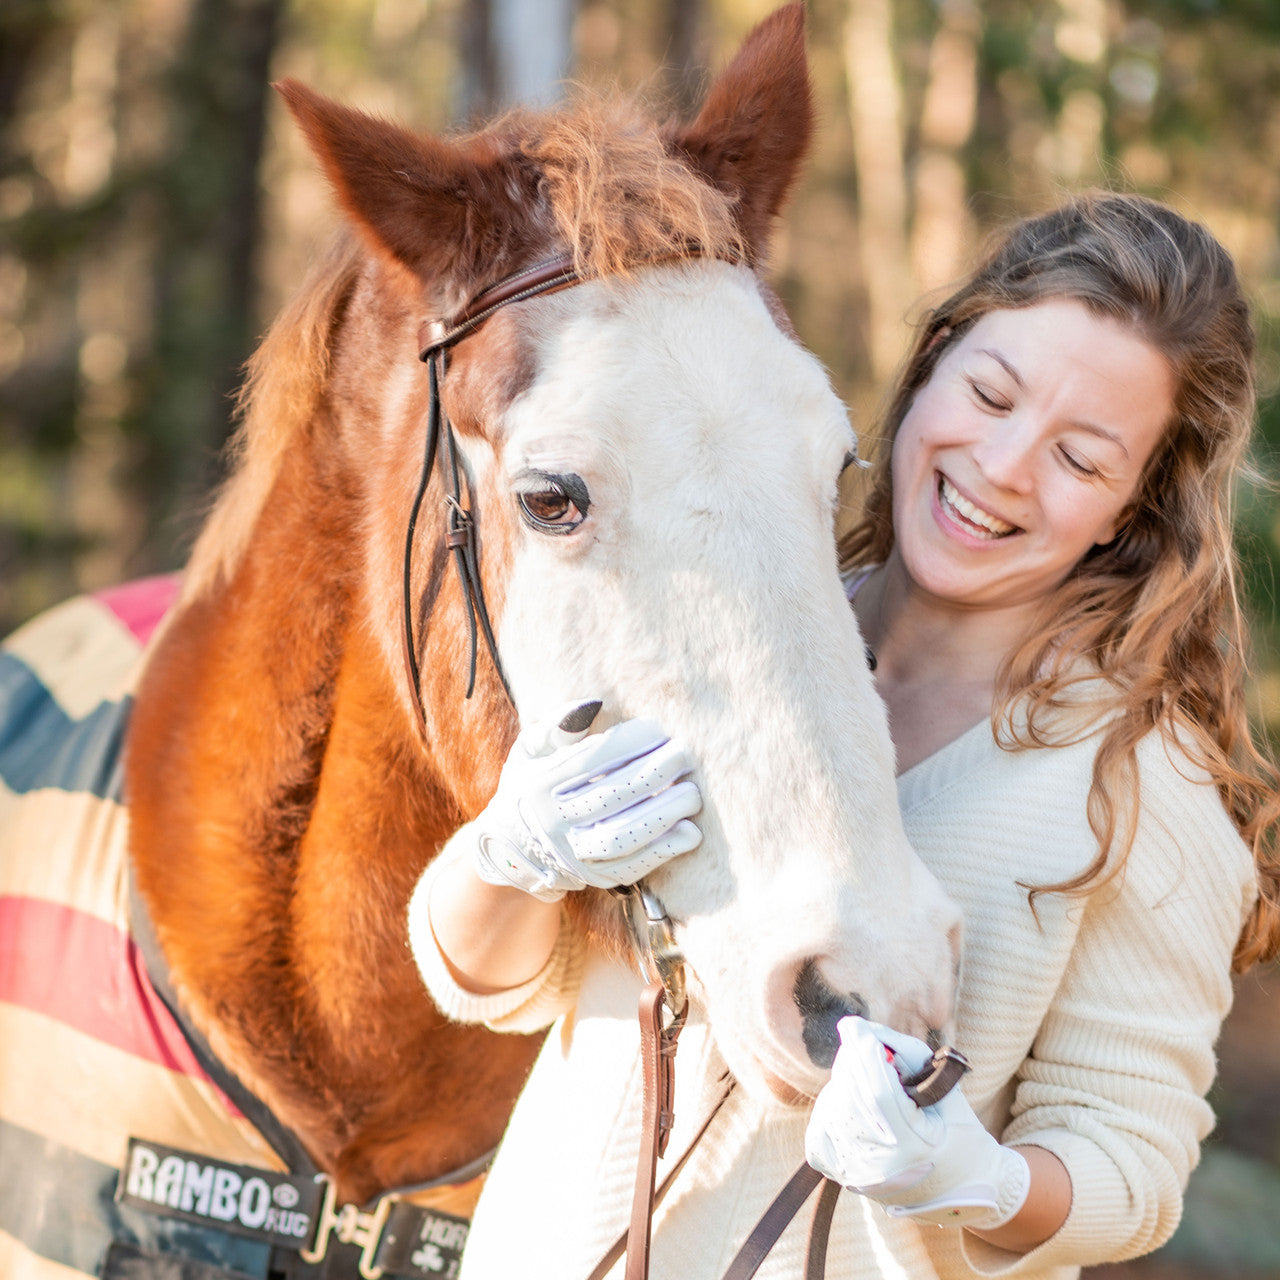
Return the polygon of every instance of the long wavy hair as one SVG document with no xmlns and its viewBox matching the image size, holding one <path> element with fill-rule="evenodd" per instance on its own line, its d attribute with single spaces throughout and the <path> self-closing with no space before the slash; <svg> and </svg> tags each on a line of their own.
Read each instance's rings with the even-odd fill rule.
<svg viewBox="0 0 1280 1280">
<path fill-rule="evenodd" d="M 893 546 L 890 442 L 943 353 L 984 314 L 1059 298 L 1076 299 L 1094 313 L 1122 323 L 1167 358 L 1176 386 L 1173 417 L 1146 467 L 1127 524 L 1111 543 L 1091 549 L 1047 601 L 1029 633 L 1006 656 L 998 677 L 991 722 L 998 741 L 1009 749 L 1062 745 L 1051 724 L 1054 711 L 1079 698 L 1085 680 L 1101 727 L 1087 809 L 1099 852 L 1082 874 L 1059 884 L 1030 887 L 1030 893 L 1087 891 L 1121 872 L 1134 841 L 1139 783 L 1135 746 L 1154 727 L 1175 738 L 1215 781 L 1230 815 L 1255 856 L 1260 895 L 1234 952 L 1237 971 L 1280 954 L 1280 772 L 1254 739 L 1246 712 L 1247 635 L 1239 604 L 1231 519 L 1234 481 L 1244 464 L 1255 409 L 1253 325 L 1230 256 L 1204 227 L 1147 198 L 1094 192 L 1014 225 L 948 300 L 925 313 L 885 415 L 883 441 L 860 520 L 840 540 L 845 567 L 882 564 Z"/>
</svg>

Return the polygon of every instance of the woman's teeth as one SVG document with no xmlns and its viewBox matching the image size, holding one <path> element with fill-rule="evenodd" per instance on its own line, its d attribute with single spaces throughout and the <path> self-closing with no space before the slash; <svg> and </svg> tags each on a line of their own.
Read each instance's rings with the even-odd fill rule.
<svg viewBox="0 0 1280 1280">
<path fill-rule="evenodd" d="M 956 490 L 945 477 L 940 477 L 939 497 L 944 508 L 949 508 L 973 532 L 983 537 L 998 538 L 1015 532 L 1017 527 L 1006 522 L 974 505 Z"/>
</svg>

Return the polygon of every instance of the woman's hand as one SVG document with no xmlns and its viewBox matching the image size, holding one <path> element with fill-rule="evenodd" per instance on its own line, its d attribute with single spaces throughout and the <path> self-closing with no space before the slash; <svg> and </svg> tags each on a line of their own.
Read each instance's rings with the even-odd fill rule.
<svg viewBox="0 0 1280 1280">
<path fill-rule="evenodd" d="M 806 1158 L 815 1169 L 852 1190 L 884 1204 L 889 1214 L 941 1225 L 960 1225 L 987 1232 L 1008 1222 L 1021 1208 L 1031 1187 L 1028 1162 L 1019 1151 L 1003 1146 L 983 1128 L 959 1089 L 954 1089 L 937 1103 L 921 1108 L 903 1090 L 900 1077 L 921 1070 L 933 1055 L 924 1042 L 852 1016 L 839 1022 L 841 1042 L 829 1082 L 818 1095 L 806 1134 Z"/>
<path fill-rule="evenodd" d="M 599 703 L 576 704 L 549 722 L 532 725 L 520 733 L 506 761 L 494 797 L 473 824 L 477 845 L 473 869 L 488 884 L 516 887 L 546 903 L 558 900 L 567 890 L 632 884 L 666 861 L 695 849 L 702 835 L 690 818 L 701 810 L 701 794 L 688 777 L 693 765 L 687 753 L 650 720 L 628 720 L 592 736 L 586 733 Z"/>
</svg>

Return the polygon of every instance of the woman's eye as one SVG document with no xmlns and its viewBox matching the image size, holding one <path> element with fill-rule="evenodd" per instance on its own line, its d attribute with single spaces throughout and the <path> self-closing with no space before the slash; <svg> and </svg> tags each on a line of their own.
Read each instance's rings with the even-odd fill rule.
<svg viewBox="0 0 1280 1280">
<path fill-rule="evenodd" d="M 1086 477 L 1095 477 L 1101 474 L 1097 468 L 1093 466 L 1085 459 L 1066 448 L 1061 448 L 1060 453 L 1069 468 L 1077 474 Z"/>
<path fill-rule="evenodd" d="M 972 381 L 970 384 L 973 395 L 984 407 L 1002 412 L 1010 407 L 991 390 L 983 385 Z"/>
<path fill-rule="evenodd" d="M 566 474 L 557 476 L 541 475 L 525 479 L 535 479 L 539 482 L 518 492 L 517 499 L 524 524 L 540 532 L 554 534 L 568 534 L 578 528 L 586 518 L 590 503 L 586 487 L 579 476 Z"/>
</svg>

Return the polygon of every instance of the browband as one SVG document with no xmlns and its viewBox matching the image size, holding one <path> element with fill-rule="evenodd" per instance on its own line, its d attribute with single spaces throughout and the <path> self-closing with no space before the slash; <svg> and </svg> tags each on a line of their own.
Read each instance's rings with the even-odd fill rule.
<svg viewBox="0 0 1280 1280">
<path fill-rule="evenodd" d="M 425 321 L 419 333 L 420 360 L 427 361 L 435 351 L 446 349 L 480 326 L 497 310 L 509 303 L 578 283 L 582 278 L 574 266 L 572 256 L 565 254 L 533 265 L 509 276 L 486 288 L 469 302 L 460 314 L 447 324 L 442 335 L 433 340 L 428 337 L 435 322 Z"/>
</svg>

